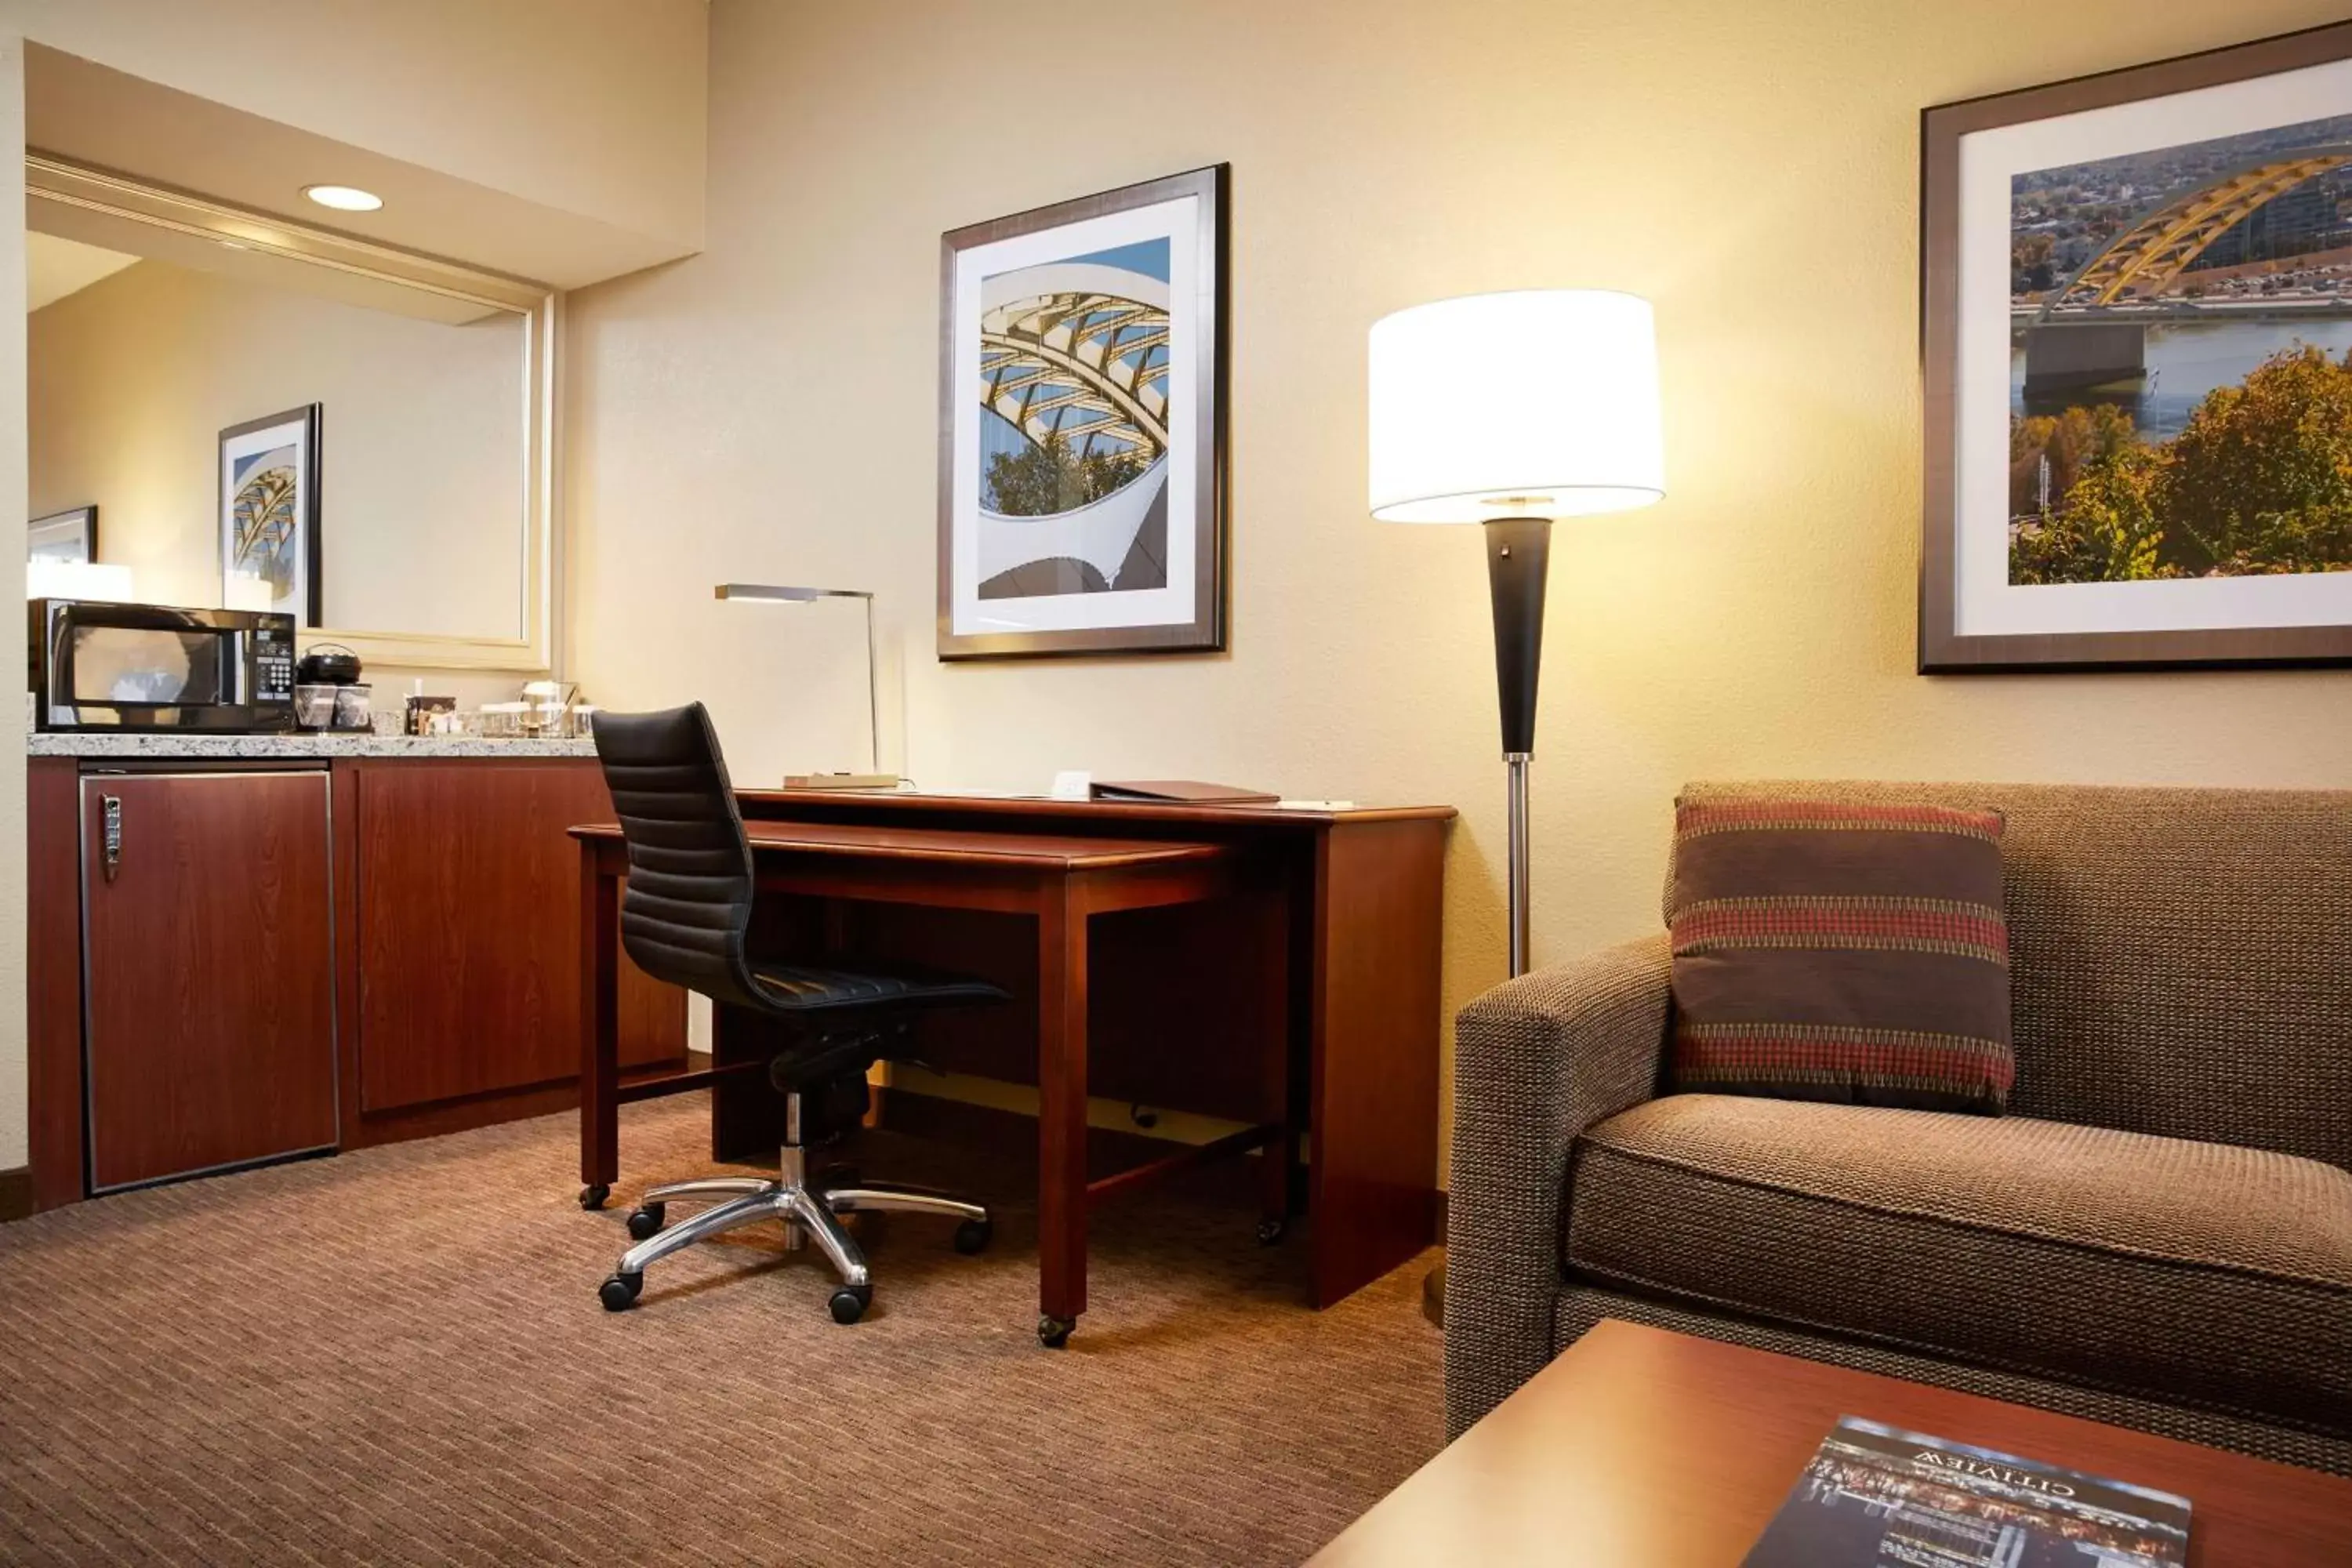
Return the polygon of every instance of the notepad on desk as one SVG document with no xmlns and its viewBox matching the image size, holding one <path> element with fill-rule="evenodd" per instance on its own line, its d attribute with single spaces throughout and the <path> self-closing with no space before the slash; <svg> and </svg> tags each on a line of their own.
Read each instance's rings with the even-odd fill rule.
<svg viewBox="0 0 2352 1568">
<path fill-rule="evenodd" d="M 1092 786 L 1092 798 L 1102 801 L 1199 805 L 1275 805 L 1282 798 L 1275 794 L 1202 781 L 1158 780 L 1150 781 L 1097 782 Z"/>
</svg>

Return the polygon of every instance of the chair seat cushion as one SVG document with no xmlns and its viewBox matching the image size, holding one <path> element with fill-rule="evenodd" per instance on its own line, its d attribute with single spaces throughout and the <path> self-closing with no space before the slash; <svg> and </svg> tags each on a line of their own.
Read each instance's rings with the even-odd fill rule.
<svg viewBox="0 0 2352 1568">
<path fill-rule="evenodd" d="M 2040 1121 L 1699 1094 L 1657 1099 L 1588 1129 L 1574 1152 L 1562 1259 L 1570 1277 L 1787 1324 L 1855 1336 L 1976 1363 L 2352 1436 L 2352 1173 L 2284 1153 Z"/>
<path fill-rule="evenodd" d="M 815 1014 L 842 1009 L 896 1009 L 1004 1001 L 1008 993 L 987 982 L 943 973 L 895 965 L 888 970 L 854 970 L 755 960 L 750 965 L 764 998 L 777 1011 L 793 1014 Z"/>
</svg>

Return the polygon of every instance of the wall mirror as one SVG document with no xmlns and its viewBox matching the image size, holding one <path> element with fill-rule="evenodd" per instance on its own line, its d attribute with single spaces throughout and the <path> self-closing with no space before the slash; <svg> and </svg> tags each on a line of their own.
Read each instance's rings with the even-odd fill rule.
<svg viewBox="0 0 2352 1568">
<path fill-rule="evenodd" d="M 372 665 L 542 671 L 551 664 L 556 293 L 541 286 L 382 246 L 37 152 L 26 156 L 28 421 L 31 516 L 97 508 L 95 560 L 129 569 L 136 598 L 155 603 L 292 610 L 306 627 L 301 641 L 347 644 Z"/>
</svg>

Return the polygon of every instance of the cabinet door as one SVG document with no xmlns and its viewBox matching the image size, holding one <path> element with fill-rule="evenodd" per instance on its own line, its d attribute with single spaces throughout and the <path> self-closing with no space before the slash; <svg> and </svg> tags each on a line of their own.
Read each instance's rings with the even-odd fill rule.
<svg viewBox="0 0 2352 1568">
<path fill-rule="evenodd" d="M 331 1145 L 337 1142 L 327 774 L 306 773 L 89 776 L 81 781 L 90 1174 L 94 1191 Z M 117 851 L 108 851 L 110 816 L 119 833 Z"/>
<path fill-rule="evenodd" d="M 580 1060 L 578 844 L 564 830 L 575 824 L 612 817 L 599 767 L 586 760 L 463 759 L 362 765 L 356 788 L 362 1105 L 370 1113 L 561 1081 L 576 1076 Z M 624 1064 L 673 1058 L 684 1050 L 684 996 L 625 963 L 621 979 Z"/>
</svg>

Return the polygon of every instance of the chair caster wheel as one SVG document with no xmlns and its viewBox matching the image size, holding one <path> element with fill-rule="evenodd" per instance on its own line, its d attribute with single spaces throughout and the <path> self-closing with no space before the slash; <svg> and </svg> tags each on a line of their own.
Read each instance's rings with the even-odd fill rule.
<svg viewBox="0 0 2352 1568">
<path fill-rule="evenodd" d="M 605 1184 L 592 1184 L 583 1187 L 579 1195 L 579 1204 L 583 1210 L 593 1211 L 602 1208 L 610 1195 L 610 1189 Z"/>
<path fill-rule="evenodd" d="M 644 1204 L 629 1215 L 626 1223 L 627 1235 L 634 1240 L 641 1241 L 650 1238 L 660 1231 L 665 1222 L 666 1205 L 658 1202 Z"/>
<path fill-rule="evenodd" d="M 1065 1347 L 1076 1325 L 1076 1319 L 1060 1318 L 1048 1314 L 1040 1314 L 1037 1326 L 1037 1335 L 1040 1344 L 1046 1348 L 1060 1349 Z"/>
<path fill-rule="evenodd" d="M 960 1223 L 954 1234 L 953 1244 L 959 1254 L 974 1255 L 985 1247 L 992 1236 L 992 1220 L 986 1218 L 967 1218 Z"/>
<path fill-rule="evenodd" d="M 606 1311 L 616 1312 L 627 1310 L 634 1306 L 642 1289 L 642 1273 L 629 1274 L 615 1273 L 604 1281 L 599 1290 L 599 1298 Z"/>
<path fill-rule="evenodd" d="M 1256 1228 L 1256 1238 L 1259 1245 L 1270 1247 L 1279 1243 L 1286 1233 L 1286 1221 L 1279 1218 L 1266 1218 L 1261 1220 Z"/>
<path fill-rule="evenodd" d="M 857 1323 L 872 1299 L 872 1287 L 868 1286 L 841 1287 L 832 1294 L 829 1304 L 832 1316 L 836 1323 L 845 1325 Z"/>
</svg>

